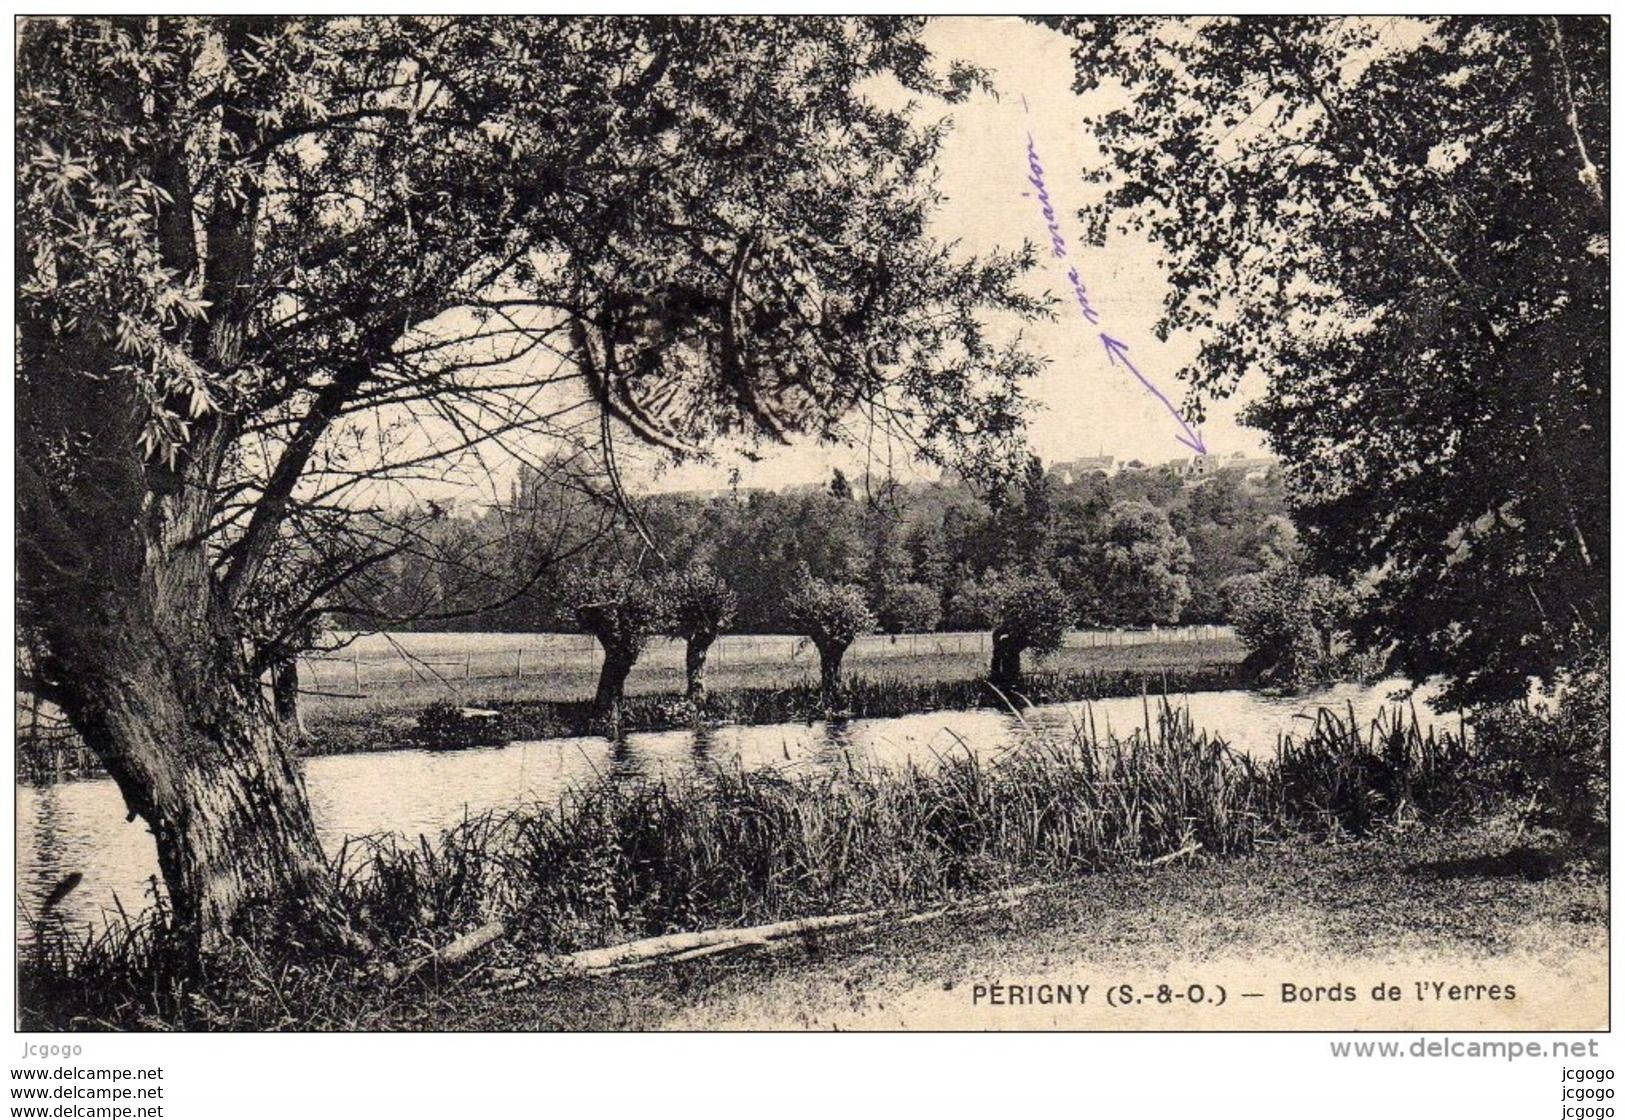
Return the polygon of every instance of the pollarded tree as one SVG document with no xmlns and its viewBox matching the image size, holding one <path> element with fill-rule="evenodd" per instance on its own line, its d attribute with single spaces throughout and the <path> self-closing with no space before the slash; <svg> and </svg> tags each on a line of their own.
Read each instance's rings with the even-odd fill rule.
<svg viewBox="0 0 1625 1120">
<path fill-rule="evenodd" d="M 1360 645 L 1388 650 L 1412 677 L 1447 674 L 1460 701 L 1522 696 L 1529 674 L 1548 678 L 1608 632 L 1609 26 L 1606 17 L 1282 17 L 1082 18 L 1058 21 L 1076 38 L 1077 91 L 1123 87 L 1085 126 L 1107 158 L 1105 200 L 1088 215 L 1103 238 L 1112 217 L 1152 239 L 1170 281 L 1160 333 L 1193 332 L 1202 344 L 1190 376 L 1201 393 L 1226 394 L 1250 370 L 1267 375 L 1266 393 L 1251 413 L 1286 462 L 1305 542 L 1317 563 L 1346 583 L 1370 576 L 1374 587 L 1350 622 Z"/>
<path fill-rule="evenodd" d="M 480 454 L 570 445 L 603 457 L 614 489 L 612 442 L 633 437 L 675 456 L 729 435 L 832 434 L 852 407 L 883 396 L 931 453 L 978 472 L 1008 458 L 1017 441 L 1026 354 L 987 342 L 986 311 L 1040 312 L 1013 284 L 1031 254 L 968 260 L 927 237 L 941 129 L 877 104 L 867 91 L 887 82 L 939 101 L 966 97 L 979 77 L 963 67 L 938 68 L 917 38 L 919 19 L 244 18 L 33 19 L 20 26 L 17 53 L 17 487 L 19 618 L 40 641 L 31 686 L 63 710 L 153 833 L 176 924 L 202 948 L 216 947 L 253 911 L 331 918 L 329 882 L 300 775 L 258 682 L 268 651 L 246 643 L 243 613 L 296 509 L 363 510 L 403 480 L 488 482 Z"/>
<path fill-rule="evenodd" d="M 594 700 L 594 715 L 610 729 L 618 728 L 627 677 L 650 638 L 668 628 L 670 613 L 665 586 L 658 580 L 617 565 L 593 568 L 577 574 L 568 581 L 564 592 L 576 624 L 584 632 L 595 636 L 604 650 Z"/>
<path fill-rule="evenodd" d="M 686 696 L 695 705 L 705 698 L 704 671 L 709 649 L 715 641 L 732 623 L 737 610 L 737 600 L 730 588 L 708 565 L 700 564 L 665 574 L 659 581 L 662 597 L 667 607 L 665 633 L 685 641 Z"/>
<path fill-rule="evenodd" d="M 992 660 L 989 680 L 1002 688 L 1019 685 L 1022 677 L 1022 653 L 1028 649 L 1043 653 L 1055 652 L 1062 647 L 1066 633 L 1074 621 L 1075 607 L 1070 596 L 1051 575 L 1043 573 L 996 574 L 984 582 L 983 591 L 992 631 Z"/>
<path fill-rule="evenodd" d="M 855 584 L 831 583 L 808 575 L 802 580 L 787 604 L 787 612 L 797 632 L 806 636 L 815 646 L 819 654 L 821 689 L 827 703 L 839 697 L 841 688 L 841 664 L 846 651 L 854 640 L 875 630 L 876 621 L 866 602 L 862 587 Z"/>
<path fill-rule="evenodd" d="M 1261 571 L 1234 577 L 1223 586 L 1229 618 L 1248 653 L 1243 669 L 1250 679 L 1297 689 L 1322 682 L 1339 672 L 1336 645 L 1343 633 L 1357 598 L 1325 576 L 1305 571 L 1295 557 L 1269 565 Z"/>
</svg>

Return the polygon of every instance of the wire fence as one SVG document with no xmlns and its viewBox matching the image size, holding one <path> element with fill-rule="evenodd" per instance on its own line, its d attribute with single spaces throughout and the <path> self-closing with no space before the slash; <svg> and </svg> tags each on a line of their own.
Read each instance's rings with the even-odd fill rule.
<svg viewBox="0 0 1625 1120">
<path fill-rule="evenodd" d="M 405 634 L 368 636 L 366 641 L 332 654 L 313 653 L 301 657 L 302 688 L 357 693 L 372 685 L 404 684 L 417 681 L 463 682 L 541 677 L 562 671 L 597 672 L 603 654 L 596 638 L 582 634 Z M 886 659 L 990 653 L 990 633 L 982 631 L 865 636 L 856 640 L 847 652 L 848 663 Z M 794 635 L 735 634 L 721 636 L 711 647 L 707 663 L 713 667 L 747 664 L 817 664 L 817 653 L 805 639 Z M 1128 630 L 1077 630 L 1066 635 L 1066 648 L 1109 648 L 1219 640 L 1234 636 L 1229 626 L 1199 625 Z M 685 645 L 677 639 L 652 640 L 638 663 L 645 667 L 682 667 Z"/>
</svg>

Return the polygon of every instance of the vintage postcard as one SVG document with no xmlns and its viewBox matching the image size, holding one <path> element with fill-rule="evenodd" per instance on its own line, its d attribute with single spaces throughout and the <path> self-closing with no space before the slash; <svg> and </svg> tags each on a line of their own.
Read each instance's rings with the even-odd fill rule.
<svg viewBox="0 0 1625 1120">
<path fill-rule="evenodd" d="M 121 16 L 23 17 L 15 32 L 16 1024 L 21 1032 L 1182 1031 L 1589 1032 L 1609 1029 L 1609 20 L 1575 16 Z"/>
</svg>

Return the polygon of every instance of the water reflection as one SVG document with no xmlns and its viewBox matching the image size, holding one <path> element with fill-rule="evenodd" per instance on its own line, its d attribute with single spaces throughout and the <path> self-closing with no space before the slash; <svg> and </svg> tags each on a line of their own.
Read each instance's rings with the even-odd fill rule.
<svg viewBox="0 0 1625 1120">
<path fill-rule="evenodd" d="M 100 779 L 17 787 L 17 918 L 20 940 L 31 940 L 34 924 L 46 917 L 42 912 L 43 900 L 72 873 L 82 874 L 82 882 L 55 907 L 48 920 L 78 929 L 89 925 L 100 926 L 123 910 L 133 914 L 145 909 L 153 900 L 158 866 L 153 838 L 143 823 L 128 821 L 121 794 L 110 780 Z"/>
<path fill-rule="evenodd" d="M 787 775 L 864 765 L 929 767 L 951 753 L 968 752 L 991 758 L 1033 735 L 1092 726 L 1097 733 L 1127 735 L 1145 724 L 1148 706 L 1137 697 L 1029 709 L 1019 717 L 995 710 L 937 712 L 887 719 L 822 721 L 749 727 L 735 726 L 630 734 L 613 741 L 598 737 L 557 739 L 454 752 L 410 750 L 313 758 L 304 767 L 320 838 L 334 852 L 350 837 L 393 832 L 412 837 L 436 834 L 469 814 L 535 804 L 556 805 L 568 790 L 609 778 L 678 778 L 706 766 L 775 769 Z M 68 873 L 81 872 L 85 880 L 59 906 L 64 916 L 77 924 L 98 923 L 121 902 L 134 912 L 148 902 L 158 867 L 152 838 L 140 821 L 128 823 L 120 794 L 109 779 L 17 787 L 19 913 L 37 913 L 42 900 Z M 1304 731 L 1321 705 L 1370 721 L 1402 682 L 1392 681 L 1373 687 L 1343 685 L 1307 697 L 1280 699 L 1236 691 L 1200 693 L 1181 698 L 1196 726 L 1222 735 L 1237 749 L 1258 755 L 1274 752 L 1279 734 Z M 1419 694 L 1415 710 L 1425 721 L 1431 717 Z"/>
<path fill-rule="evenodd" d="M 714 753 L 715 741 L 715 729 L 708 726 L 700 726 L 695 729 L 692 735 L 691 752 L 697 765 L 705 763 Z"/>
</svg>

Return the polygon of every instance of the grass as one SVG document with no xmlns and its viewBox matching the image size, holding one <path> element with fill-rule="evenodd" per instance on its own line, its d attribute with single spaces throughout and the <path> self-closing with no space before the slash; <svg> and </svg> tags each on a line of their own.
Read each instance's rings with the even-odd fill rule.
<svg viewBox="0 0 1625 1120">
<path fill-rule="evenodd" d="M 846 769 L 790 778 L 768 771 L 715 768 L 684 779 L 606 783 L 578 790 L 557 805 L 472 817 L 434 841 L 379 836 L 351 848 L 333 864 L 335 891 L 350 920 L 377 948 L 365 967 L 345 957 L 245 941 L 199 970 L 177 967 L 156 924 L 133 921 L 91 943 L 46 936 L 24 968 L 20 998 L 24 1021 L 39 1029 L 77 1025 L 209 1028 L 350 1027 L 372 1023 L 397 1002 L 437 999 L 420 990 L 396 991 L 380 977 L 379 962 L 403 963 L 493 917 L 505 919 L 512 934 L 486 961 L 534 974 L 549 954 L 653 934 L 877 907 L 908 909 L 1022 883 L 1087 881 L 1178 853 L 1219 861 L 1246 859 L 1282 846 L 1345 844 L 1417 830 L 1468 827 L 1531 796 L 1507 776 L 1562 737 L 1561 716 L 1523 727 L 1519 736 L 1480 735 L 1471 741 L 1421 728 L 1397 708 L 1368 730 L 1330 711 L 1302 738 L 1284 740 L 1275 758 L 1260 761 L 1235 753 L 1170 706 L 1147 704 L 1145 726 L 1125 738 L 1099 735 L 1086 724 L 1067 737 L 1045 732 L 989 761 L 957 750 L 930 767 Z"/>
<path fill-rule="evenodd" d="M 640 663 L 629 678 L 621 722 L 624 731 L 660 731 L 702 723 L 756 724 L 805 721 L 830 715 L 817 686 L 816 664 L 738 661 L 710 667 L 706 703 L 698 712 L 681 696 L 686 682 L 679 666 Z M 1035 703 L 1069 702 L 1113 696 L 1183 692 L 1240 687 L 1239 668 L 1243 652 L 1238 642 L 1228 638 L 1209 641 L 1159 643 L 1109 648 L 1070 647 L 1036 663 L 1017 699 Z M 936 710 L 1007 706 L 1011 699 L 986 686 L 987 654 L 970 651 L 875 657 L 848 656 L 842 714 L 855 718 L 890 717 Z M 600 731 L 589 701 L 597 677 L 585 668 L 569 667 L 538 677 L 468 684 L 457 697 L 461 703 L 503 711 L 507 731 L 518 740 L 592 735 Z M 421 707 L 446 696 L 445 686 L 386 686 L 365 700 L 314 698 L 305 717 L 311 734 L 304 753 L 315 755 L 393 749 L 409 739 Z"/>
<path fill-rule="evenodd" d="M 309 756 L 385 751 L 411 745 L 419 714 L 431 704 L 448 702 L 503 711 L 506 729 L 514 739 L 558 738 L 602 733 L 588 700 L 596 686 L 596 671 L 577 655 L 529 675 L 492 680 L 426 679 L 364 684 L 365 695 L 326 695 L 324 690 L 354 688 L 328 682 L 304 700 L 304 717 L 309 736 L 299 750 Z M 816 655 L 782 658 L 787 640 L 746 655 L 736 652 L 707 670 L 707 704 L 697 713 L 682 697 L 686 683 L 679 656 L 644 657 L 629 676 L 623 722 L 624 731 L 658 731 L 690 726 L 696 722 L 754 724 L 804 721 L 829 715 L 817 686 Z M 1183 692 L 1240 687 L 1239 667 L 1245 651 L 1233 637 L 1193 641 L 1170 641 L 1110 647 L 1071 646 L 1033 663 L 1020 698 L 1035 703 L 1068 702 L 1112 696 Z M 845 662 L 847 697 L 841 714 L 859 718 L 894 716 L 938 710 L 1007 705 L 1009 699 L 985 686 L 989 654 L 969 648 L 911 654 L 892 652 L 890 645 L 872 643 L 850 650 Z M 22 738 L 16 757 L 20 781 L 101 776 L 101 767 L 69 732 L 42 738 L 36 751 Z M 413 638 L 501 639 L 503 635 L 404 635 Z"/>
<path fill-rule="evenodd" d="M 385 839 L 370 845 L 363 860 L 373 874 L 356 876 L 359 906 L 375 921 L 388 911 L 386 939 L 422 939 L 433 928 L 458 927 L 490 912 L 493 883 L 522 933 L 517 943 L 547 953 L 679 930 L 772 921 L 804 914 L 881 907 L 908 908 L 1037 879 L 1082 875 L 1195 848 L 1219 857 L 1249 853 L 1260 843 L 1298 835 L 1323 839 L 1369 832 L 1381 821 L 1469 817 L 1496 796 L 1474 780 L 1479 760 L 1454 736 L 1421 731 L 1396 708 L 1367 732 L 1328 711 L 1302 741 L 1286 741 L 1276 759 L 1258 762 L 1192 727 L 1186 714 L 1163 703 L 1144 728 L 1123 739 L 1078 726 L 1070 738 L 1034 733 L 1025 744 L 988 761 L 967 750 L 949 752 L 931 767 L 857 767 L 788 779 L 771 770 L 713 769 L 688 778 L 602 784 L 578 791 L 553 809 L 477 817 L 448 833 L 438 851 Z M 436 900 L 426 929 L 397 909 L 400 898 Z"/>
<path fill-rule="evenodd" d="M 1586 995 L 1606 1005 L 1607 874 L 1583 859 L 1565 858 L 1552 836 L 1533 837 L 1516 818 L 1501 816 L 1467 825 L 1384 831 L 1331 845 L 1294 838 L 1230 860 L 1198 857 L 1157 867 L 1123 866 L 1064 883 L 1016 909 L 887 927 L 856 936 L 807 940 L 799 951 L 718 963 L 696 962 L 610 978 L 563 979 L 514 993 L 449 982 L 437 988 L 444 1003 L 374 1004 L 368 1021 L 377 1028 L 453 1025 L 462 1030 L 837 1029 L 1070 1027 L 1092 1029 L 1330 1028 L 1335 1009 L 1201 1010 L 1181 1018 L 1167 1007 L 1128 1015 L 1096 1005 L 1070 1009 L 976 1007 L 971 998 L 975 984 L 1011 980 L 1094 984 L 1093 1001 L 1110 982 L 1230 983 L 1231 991 L 1250 973 L 1266 983 L 1305 976 L 1351 980 L 1395 976 L 1397 958 L 1414 967 L 1398 975 L 1512 976 L 1517 961 L 1548 960 L 1551 970 L 1531 976 L 1564 996 L 1561 969 L 1592 964 L 1596 976 Z M 1386 1029 L 1483 1029 L 1490 1024 L 1483 1006 L 1457 1005 L 1455 1021 L 1387 1019 Z M 1508 849 L 1551 853 L 1547 870 L 1525 874 L 1498 866 Z M 1602 1027 L 1576 1000 L 1552 1026 L 1581 1029 Z"/>
<path fill-rule="evenodd" d="M 416 708 L 438 698 L 471 703 L 499 700 L 566 700 L 591 695 L 598 675 L 592 659 L 573 652 L 545 662 L 526 661 L 523 675 L 462 680 L 460 670 L 449 669 L 441 679 L 428 673 L 409 679 L 373 681 L 363 676 L 362 697 L 313 695 L 307 701 L 307 715 L 317 721 L 357 710 Z M 1151 674 L 1196 665 L 1240 663 L 1246 652 L 1234 637 L 1188 641 L 1165 641 L 1113 646 L 1070 645 L 1045 658 L 1028 661 L 1037 672 L 1078 673 L 1099 670 L 1142 670 Z M 896 643 L 864 642 L 849 650 L 843 665 L 848 675 L 909 681 L 950 682 L 976 680 L 988 674 L 990 653 L 972 644 L 928 641 L 935 635 L 918 635 L 926 641 L 914 644 L 904 635 Z M 800 650 L 787 638 L 718 655 L 714 648 L 706 673 L 707 684 L 713 692 L 790 688 L 817 678 L 817 656 L 810 648 Z M 634 667 L 627 681 L 627 696 L 680 694 L 685 684 L 680 643 L 652 646 Z M 346 695 L 359 691 L 342 676 L 306 682 L 307 687 Z"/>
</svg>

